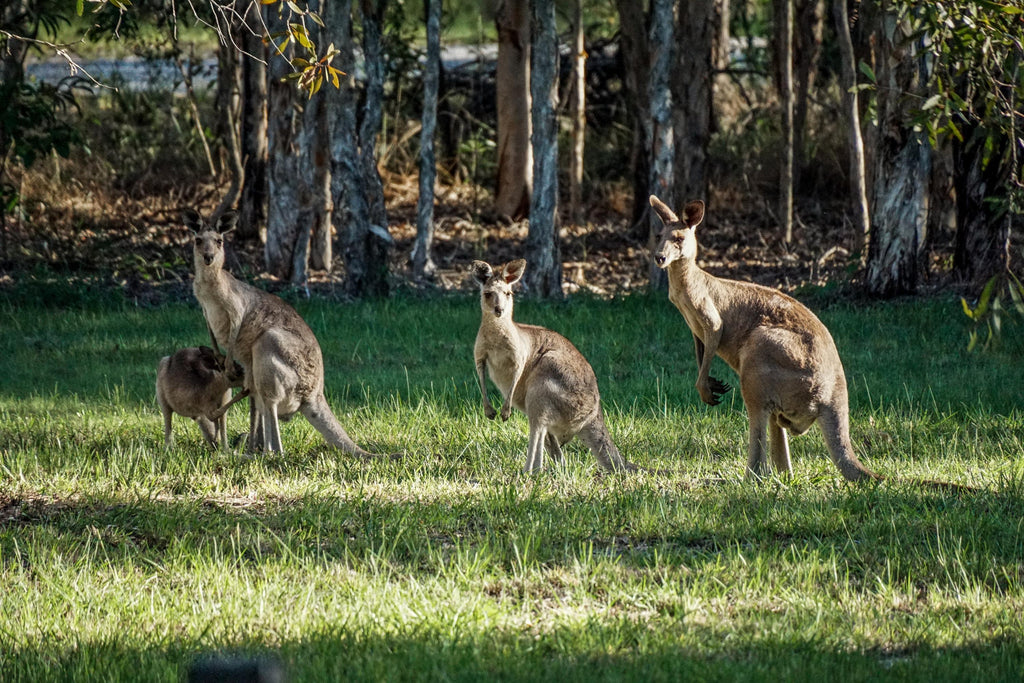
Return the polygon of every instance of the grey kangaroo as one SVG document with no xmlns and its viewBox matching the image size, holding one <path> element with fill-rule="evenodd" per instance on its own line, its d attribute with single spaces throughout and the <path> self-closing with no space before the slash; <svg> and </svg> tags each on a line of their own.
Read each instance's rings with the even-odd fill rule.
<svg viewBox="0 0 1024 683">
<path fill-rule="evenodd" d="M 562 459 L 561 445 L 577 435 L 591 450 L 602 467 L 608 470 L 636 470 L 636 465 L 625 460 L 609 436 L 602 414 L 597 383 L 592 367 L 567 338 L 543 327 L 516 323 L 512 320 L 513 304 L 512 286 L 521 279 L 527 262 L 520 259 L 495 268 L 482 261 L 473 261 L 472 275 L 480 287 L 482 319 L 474 347 L 475 363 L 486 417 L 493 420 L 498 414 L 489 401 L 485 375 L 489 375 L 504 397 L 500 413 L 503 422 L 509 418 L 513 406 L 525 413 L 529 421 L 529 440 L 525 471 L 539 471 L 543 465 L 543 448 L 556 462 Z"/>
<path fill-rule="evenodd" d="M 173 446 L 172 417 L 174 413 L 193 419 L 198 424 L 205 439 L 214 449 L 227 447 L 226 424 L 226 407 L 232 403 L 231 388 L 241 386 L 241 378 L 233 379 L 224 369 L 224 358 L 208 347 L 201 346 L 182 349 L 169 356 L 165 356 L 159 361 L 156 384 L 156 397 L 164 418 L 164 436 L 166 448 Z"/>
<path fill-rule="evenodd" d="M 313 332 L 297 312 L 280 298 L 236 279 L 224 269 L 224 234 L 234 228 L 236 216 L 229 212 L 219 219 L 217 229 L 207 226 L 196 212 L 189 210 L 184 215 L 184 224 L 194 232 L 194 293 L 201 306 L 208 325 L 216 340 L 225 348 L 228 361 L 236 360 L 245 368 L 245 387 L 256 401 L 249 441 L 272 451 L 283 452 L 279 423 L 299 411 L 321 433 L 330 445 L 362 457 L 374 457 L 352 440 L 333 414 L 324 396 L 324 373 L 321 349 Z"/>
<path fill-rule="evenodd" d="M 816 420 L 822 431 L 833 463 L 847 480 L 881 479 L 858 460 L 850 442 L 847 386 L 842 364 L 830 332 L 811 311 L 794 299 L 773 289 L 751 283 L 718 278 L 701 269 L 696 262 L 698 245 L 695 230 L 704 217 L 704 203 L 698 200 L 687 203 L 680 218 L 653 194 L 649 203 L 665 225 L 653 257 L 657 265 L 668 272 L 669 298 L 682 314 L 693 335 L 699 369 L 696 386 L 703 402 L 716 406 L 730 386 L 709 375 L 712 358 L 717 354 L 739 374 L 741 394 L 749 417 L 748 478 L 761 478 L 768 473 L 766 431 L 769 435 L 771 460 L 777 470 L 787 475 L 792 474 L 787 431 L 802 435 Z"/>
</svg>

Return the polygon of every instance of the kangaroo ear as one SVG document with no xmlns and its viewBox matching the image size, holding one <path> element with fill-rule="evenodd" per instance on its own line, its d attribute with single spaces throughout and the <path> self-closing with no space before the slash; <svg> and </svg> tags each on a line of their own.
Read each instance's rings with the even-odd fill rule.
<svg viewBox="0 0 1024 683">
<path fill-rule="evenodd" d="M 684 221 L 687 227 L 694 228 L 701 223 L 705 212 L 705 205 L 703 201 L 699 200 L 695 200 L 686 204 L 683 211 L 684 215 Z"/>
<path fill-rule="evenodd" d="M 201 217 L 194 209 L 186 209 L 182 215 L 182 220 L 185 226 L 190 229 L 193 233 L 197 233 L 201 231 L 203 226 Z"/>
<path fill-rule="evenodd" d="M 223 234 L 225 234 L 235 229 L 238 217 L 236 212 L 232 211 L 228 211 L 219 218 L 217 225 L 217 231 Z"/>
<path fill-rule="evenodd" d="M 503 278 L 507 284 L 511 285 L 514 284 L 520 280 L 525 270 L 527 263 L 525 259 L 517 259 L 506 264 L 503 268 Z"/>
<path fill-rule="evenodd" d="M 649 200 L 651 206 L 665 225 L 672 223 L 679 222 L 679 219 L 675 213 L 664 203 L 657 197 L 651 194 Z"/>
<path fill-rule="evenodd" d="M 478 284 L 483 285 L 490 279 L 493 273 L 492 267 L 484 261 L 474 260 L 471 266 L 472 273 L 475 280 Z"/>
</svg>

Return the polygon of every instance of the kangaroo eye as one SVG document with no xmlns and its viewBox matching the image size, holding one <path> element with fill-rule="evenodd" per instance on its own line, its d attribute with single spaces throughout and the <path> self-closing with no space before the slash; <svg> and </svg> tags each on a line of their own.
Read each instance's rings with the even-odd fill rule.
<svg viewBox="0 0 1024 683">
<path fill-rule="evenodd" d="M 487 292 L 483 295 L 486 300 L 490 300 L 492 298 L 493 294 L 491 292 Z"/>
<path fill-rule="evenodd" d="M 223 244 L 223 238 L 218 238 L 216 241 L 216 242 L 218 246 L 222 246 Z"/>
</svg>

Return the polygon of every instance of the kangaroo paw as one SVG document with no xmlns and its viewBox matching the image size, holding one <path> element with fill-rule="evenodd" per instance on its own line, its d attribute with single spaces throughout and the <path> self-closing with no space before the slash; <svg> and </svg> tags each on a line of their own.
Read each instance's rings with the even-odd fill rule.
<svg viewBox="0 0 1024 683">
<path fill-rule="evenodd" d="M 712 406 L 720 404 L 724 394 L 731 390 L 732 387 L 728 384 L 714 377 L 709 377 L 709 385 L 711 392 L 711 396 L 712 400 L 707 403 Z"/>
</svg>

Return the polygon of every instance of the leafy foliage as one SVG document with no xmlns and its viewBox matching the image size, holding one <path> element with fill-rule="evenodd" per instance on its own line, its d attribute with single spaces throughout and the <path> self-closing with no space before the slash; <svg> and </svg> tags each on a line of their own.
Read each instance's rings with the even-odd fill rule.
<svg viewBox="0 0 1024 683">
<path fill-rule="evenodd" d="M 1024 284 L 1009 270 L 988 280 L 976 304 L 972 307 L 965 299 L 961 299 L 964 312 L 974 323 L 974 329 L 970 332 L 968 349 L 973 350 L 980 344 L 982 349 L 988 349 L 1001 341 L 1004 323 L 1008 313 L 1024 321 Z"/>
<path fill-rule="evenodd" d="M 958 0 L 942 3 L 905 0 L 902 7 L 904 18 L 917 24 L 913 39 L 923 43 L 934 57 L 932 63 L 934 93 L 921 103 L 915 123 L 926 129 L 934 143 L 946 137 L 963 142 L 971 136 L 981 136 L 986 150 L 985 165 L 997 164 L 1002 166 L 1006 184 L 1003 192 L 1011 210 L 1024 211 L 1024 173 L 1019 158 L 1024 132 L 1021 128 L 1022 103 L 1024 99 L 1024 43 L 1021 32 L 1024 10 L 1022 4 L 989 0 Z"/>
</svg>

